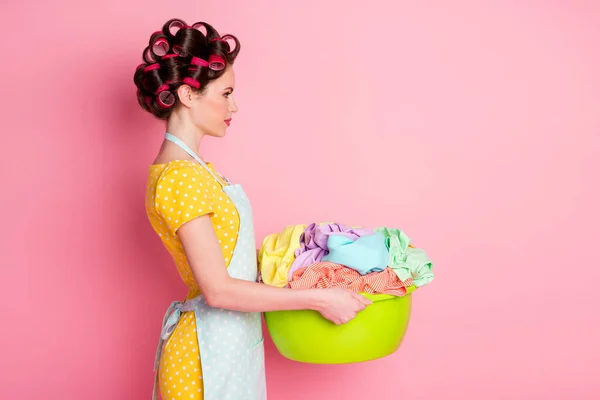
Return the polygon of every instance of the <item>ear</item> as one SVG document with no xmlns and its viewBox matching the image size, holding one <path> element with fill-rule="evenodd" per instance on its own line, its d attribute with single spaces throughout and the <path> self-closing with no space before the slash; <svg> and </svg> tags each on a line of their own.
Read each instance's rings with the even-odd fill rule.
<svg viewBox="0 0 600 400">
<path fill-rule="evenodd" d="M 177 90 L 177 94 L 181 104 L 182 104 L 186 107 L 191 107 L 194 94 L 193 90 L 192 89 L 189 85 L 185 84 L 182 84 Z"/>
</svg>

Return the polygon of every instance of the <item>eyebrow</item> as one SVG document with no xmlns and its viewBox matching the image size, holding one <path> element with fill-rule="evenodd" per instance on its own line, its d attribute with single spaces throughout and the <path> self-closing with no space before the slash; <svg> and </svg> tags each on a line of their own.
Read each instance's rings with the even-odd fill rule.
<svg viewBox="0 0 600 400">
<path fill-rule="evenodd" d="M 223 91 L 227 90 L 231 90 L 233 93 L 234 89 L 233 87 L 228 87 L 222 90 L 225 90 Z"/>
</svg>

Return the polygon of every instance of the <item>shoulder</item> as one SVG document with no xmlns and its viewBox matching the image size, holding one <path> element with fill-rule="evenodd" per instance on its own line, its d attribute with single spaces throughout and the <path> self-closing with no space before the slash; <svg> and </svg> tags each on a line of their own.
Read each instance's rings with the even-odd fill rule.
<svg viewBox="0 0 600 400">
<path fill-rule="evenodd" d="M 214 179 L 208 171 L 201 165 L 194 161 L 180 160 L 182 161 L 173 161 L 168 163 L 162 172 L 157 183 L 169 186 L 174 184 L 177 185 L 190 184 L 203 186 L 202 185 L 210 182 Z"/>
<path fill-rule="evenodd" d="M 156 211 L 168 226 L 170 232 L 174 235 L 182 225 L 200 216 L 208 214 L 212 217 L 216 211 L 213 201 L 215 194 L 213 193 L 214 179 L 208 171 L 201 165 L 192 161 L 173 161 L 161 166 L 164 168 L 156 185 L 154 205 Z"/>
</svg>

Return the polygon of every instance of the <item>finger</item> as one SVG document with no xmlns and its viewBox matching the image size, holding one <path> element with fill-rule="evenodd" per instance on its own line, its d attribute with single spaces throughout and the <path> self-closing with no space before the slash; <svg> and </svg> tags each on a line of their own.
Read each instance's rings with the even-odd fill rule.
<svg viewBox="0 0 600 400">
<path fill-rule="evenodd" d="M 358 301 L 366 306 L 372 304 L 372 301 L 368 299 L 364 296 L 360 294 L 356 293 L 356 297 Z"/>
<path fill-rule="evenodd" d="M 358 293 L 354 292 L 353 293 L 353 297 L 358 301 L 362 303 L 365 298 L 365 297 Z"/>
</svg>

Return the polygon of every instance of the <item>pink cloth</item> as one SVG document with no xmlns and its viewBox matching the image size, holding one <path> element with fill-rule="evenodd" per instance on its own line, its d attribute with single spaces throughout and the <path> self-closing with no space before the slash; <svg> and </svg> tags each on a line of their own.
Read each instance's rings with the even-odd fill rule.
<svg viewBox="0 0 600 400">
<path fill-rule="evenodd" d="M 363 292 L 373 294 L 383 293 L 398 296 L 403 296 L 415 289 L 410 278 L 406 281 L 402 282 L 391 268 L 386 268 L 381 272 L 375 272 L 364 275 L 360 275 L 357 271 L 339 264 L 327 262 L 318 262 L 308 267 L 304 267 L 295 272 L 293 278 L 288 285 L 293 289 L 305 289 L 339 287 L 349 289 L 358 293 Z"/>
</svg>

